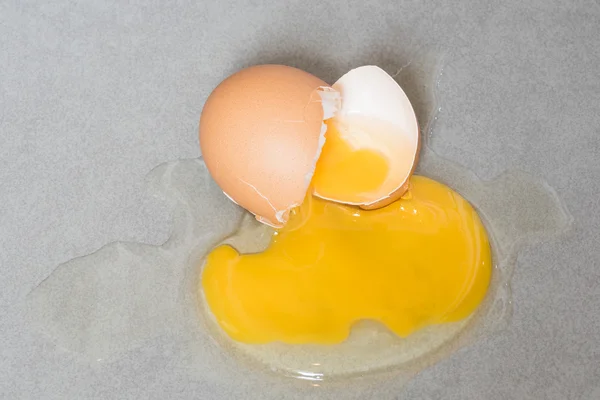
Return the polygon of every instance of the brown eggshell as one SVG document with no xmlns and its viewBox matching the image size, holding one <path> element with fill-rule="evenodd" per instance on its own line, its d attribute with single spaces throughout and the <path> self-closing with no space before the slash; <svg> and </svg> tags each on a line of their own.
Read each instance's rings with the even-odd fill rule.
<svg viewBox="0 0 600 400">
<path fill-rule="evenodd" d="M 258 220 L 280 228 L 287 219 L 287 214 L 290 208 L 301 203 L 305 196 L 320 147 L 319 141 L 323 119 L 323 110 L 317 88 L 328 85 L 317 77 L 296 68 L 280 65 L 258 65 L 239 71 L 222 82 L 211 94 L 207 100 L 201 115 L 199 132 L 201 151 L 208 170 L 226 195 L 238 204 L 256 215 Z"/>
</svg>

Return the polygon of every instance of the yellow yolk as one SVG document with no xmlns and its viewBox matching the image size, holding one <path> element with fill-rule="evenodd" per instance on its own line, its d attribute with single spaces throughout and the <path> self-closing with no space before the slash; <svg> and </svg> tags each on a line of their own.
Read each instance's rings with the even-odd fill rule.
<svg viewBox="0 0 600 400">
<path fill-rule="evenodd" d="M 491 275 L 491 253 L 486 231 L 476 212 L 466 200 L 446 186 L 424 177 L 412 176 L 409 190 L 403 198 L 381 209 L 368 211 L 311 197 L 292 213 L 287 226 L 274 233 L 270 246 L 262 253 L 241 255 L 229 245 L 219 246 L 208 255 L 201 282 L 208 305 L 220 326 L 233 339 L 248 343 L 265 343 L 275 341 L 293 344 L 309 343 L 332 344 L 345 341 L 354 322 L 367 319 L 378 321 L 402 338 L 427 325 L 456 321 L 468 317 L 484 298 Z"/>
<path fill-rule="evenodd" d="M 327 121 L 328 128 L 325 134 L 326 140 L 314 174 L 311 182 L 312 186 L 321 197 L 333 199 L 342 199 L 348 203 L 358 203 L 370 200 L 368 194 L 380 188 L 388 176 L 389 170 L 389 164 L 385 157 L 370 149 L 366 148 L 353 149 L 350 143 L 342 137 L 338 128 L 333 120 Z"/>
</svg>

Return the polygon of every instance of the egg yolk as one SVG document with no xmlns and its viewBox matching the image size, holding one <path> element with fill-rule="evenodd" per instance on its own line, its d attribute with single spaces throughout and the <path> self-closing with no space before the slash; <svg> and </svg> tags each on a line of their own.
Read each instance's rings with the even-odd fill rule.
<svg viewBox="0 0 600 400">
<path fill-rule="evenodd" d="M 380 322 L 400 337 L 404 337 L 425 326 L 460 320 L 470 315 L 484 298 L 491 275 L 491 250 L 484 226 L 472 206 L 458 194 L 442 184 L 421 176 L 412 176 L 409 191 L 399 200 L 381 209 L 366 211 L 356 207 L 337 204 L 309 196 L 301 206 L 292 211 L 288 225 L 274 233 L 269 247 L 263 253 L 241 254 L 228 245 L 220 245 L 207 256 L 201 282 L 207 303 L 221 328 L 234 340 L 254 344 L 276 341 L 292 344 L 335 344 L 346 340 L 355 321 L 372 320 Z"/>
<path fill-rule="evenodd" d="M 317 164 L 311 183 L 312 187 L 323 197 L 336 199 L 343 198 L 346 202 L 355 203 L 360 203 L 369 199 L 368 194 L 379 189 L 387 178 L 389 170 L 389 164 L 386 158 L 367 148 L 361 148 L 353 149 L 351 143 L 343 138 L 339 127 L 330 119 L 327 123 L 328 127 L 325 134 L 326 140 Z"/>
</svg>

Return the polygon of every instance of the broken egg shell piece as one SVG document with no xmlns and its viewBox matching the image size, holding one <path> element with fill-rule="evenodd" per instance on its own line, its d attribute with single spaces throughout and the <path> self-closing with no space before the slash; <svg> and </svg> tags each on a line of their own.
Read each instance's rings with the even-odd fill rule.
<svg viewBox="0 0 600 400">
<path fill-rule="evenodd" d="M 216 87 L 207 99 L 201 114 L 199 132 L 202 155 L 208 170 L 223 192 L 236 203 L 256 216 L 262 222 L 275 227 L 283 226 L 291 209 L 302 203 L 306 195 L 314 169 L 324 143 L 323 120 L 335 112 L 340 99 L 329 85 L 317 77 L 299 69 L 282 65 L 257 65 L 239 71 L 227 78 Z"/>
<path fill-rule="evenodd" d="M 340 94 L 332 88 L 327 86 L 321 86 L 314 91 L 314 97 L 312 94 L 310 102 L 315 102 L 320 103 L 323 111 L 316 152 L 313 158 L 312 166 L 305 176 L 303 194 L 308 192 L 312 178 L 316 169 L 317 162 L 320 156 L 326 140 L 325 135 L 328 128 L 325 121 L 331 118 L 336 114 L 340 107 L 341 101 Z M 283 209 L 278 209 L 270 202 L 268 198 L 257 191 L 270 206 L 274 211 L 275 220 L 253 213 L 257 221 L 275 228 L 282 228 L 288 221 L 291 210 L 301 205 L 304 198 L 298 199 Z M 230 196 L 226 195 L 231 200 L 235 202 Z"/>
<path fill-rule="evenodd" d="M 318 159 L 319 159 L 326 141 L 325 134 L 328 127 L 325 121 L 333 117 L 339 110 L 341 102 L 341 98 L 339 92 L 328 86 L 321 86 L 313 93 L 317 96 L 311 96 L 311 101 L 315 100 L 320 103 L 323 111 L 316 154 L 314 155 L 312 167 L 305 176 L 304 182 L 305 186 L 304 193 L 308 193 L 312 178 L 315 172 Z M 270 226 L 274 228 L 282 228 L 288 221 L 291 210 L 301 205 L 304 198 L 291 204 L 284 209 L 275 211 L 276 222 L 259 215 L 255 215 L 256 220 L 262 223 Z"/>
<path fill-rule="evenodd" d="M 396 81 L 382 69 L 376 66 L 363 66 L 352 70 L 341 77 L 332 87 L 341 97 L 341 106 L 332 118 L 342 138 L 354 149 L 371 149 L 379 153 L 387 159 L 389 166 L 388 176 L 378 189 L 363 196 L 369 199 L 360 203 L 333 196 L 326 196 L 314 190 L 315 195 L 330 201 L 359 206 L 365 209 L 375 209 L 389 204 L 401 197 L 407 189 L 408 181 L 416 166 L 420 144 L 418 122 L 413 108 L 406 94 Z"/>
</svg>

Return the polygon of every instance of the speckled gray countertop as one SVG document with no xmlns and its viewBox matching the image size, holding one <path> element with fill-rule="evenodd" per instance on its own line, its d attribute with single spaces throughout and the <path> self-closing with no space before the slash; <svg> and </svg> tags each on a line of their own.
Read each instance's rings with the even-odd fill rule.
<svg viewBox="0 0 600 400">
<path fill-rule="evenodd" d="M 571 229 L 565 234 L 521 250 L 512 282 L 514 313 L 506 329 L 466 348 L 424 371 L 402 388 L 393 379 L 360 394 L 361 399 L 600 399 L 600 112 L 600 4 L 593 0 L 484 1 L 307 1 L 137 2 L 89 0 L 79 2 L 2 0 L 0 10 L 0 399 L 202 399 L 263 398 L 268 389 L 256 381 L 256 391 L 236 391 L 236 382 L 225 384 L 185 371 L 185 355 L 174 350 L 168 339 L 158 340 L 111 363 L 88 363 L 29 329 L 23 318 L 23 303 L 29 293 L 61 263 L 118 239 L 161 244 L 171 232 L 171 212 L 161 201 L 146 194 L 143 177 L 155 166 L 169 160 L 199 157 L 197 130 L 199 113 L 210 90 L 229 73 L 253 63 L 279 62 L 299 66 L 331 82 L 354 65 L 376 63 L 391 73 L 405 65 L 417 51 L 437 56 L 444 70 L 437 91 L 445 124 L 428 142 L 436 152 L 475 171 L 482 179 L 490 179 L 508 169 L 519 169 L 544 180 L 556 190 L 574 218 Z M 304 398 L 307 393 L 291 391 L 279 398 Z"/>
</svg>

